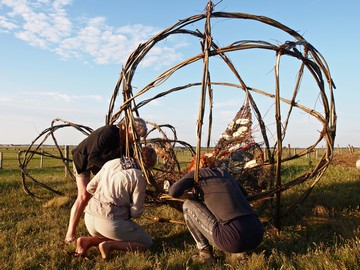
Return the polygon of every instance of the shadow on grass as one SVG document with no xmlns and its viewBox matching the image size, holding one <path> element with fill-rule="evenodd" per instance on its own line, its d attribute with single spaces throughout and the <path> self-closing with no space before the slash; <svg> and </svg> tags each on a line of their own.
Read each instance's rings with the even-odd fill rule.
<svg viewBox="0 0 360 270">
<path fill-rule="evenodd" d="M 272 248 L 289 256 L 294 253 L 303 254 L 308 253 L 309 248 L 323 245 L 328 246 L 333 246 L 344 243 L 349 240 L 353 239 L 357 234 L 358 227 L 360 226 L 360 209 L 359 205 L 360 197 L 360 181 L 355 182 L 338 182 L 330 184 L 316 186 L 308 198 L 300 206 L 296 208 L 287 216 L 282 219 L 280 235 L 269 225 L 266 229 L 266 235 L 262 247 L 266 253 L 271 253 Z M 300 194 L 290 193 L 282 197 L 284 205 L 291 202 Z"/>
<path fill-rule="evenodd" d="M 177 233 L 172 235 L 163 237 L 159 235 L 154 236 L 153 239 L 154 244 L 152 248 L 154 252 L 163 252 L 164 247 L 172 249 L 177 249 L 184 250 L 186 247 L 186 245 L 195 245 L 195 243 L 191 235 L 188 231 L 187 229 L 182 232 Z"/>
</svg>

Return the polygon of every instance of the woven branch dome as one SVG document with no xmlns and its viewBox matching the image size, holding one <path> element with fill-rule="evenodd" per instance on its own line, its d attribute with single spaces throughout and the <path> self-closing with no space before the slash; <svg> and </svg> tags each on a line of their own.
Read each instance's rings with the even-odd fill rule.
<svg viewBox="0 0 360 270">
<path fill-rule="evenodd" d="M 313 181 L 309 189 L 300 196 L 293 205 L 294 206 L 303 201 L 325 172 L 332 158 L 336 126 L 336 117 L 333 92 L 334 86 L 327 63 L 320 53 L 296 31 L 270 18 L 242 13 L 215 12 L 210 0 L 204 14 L 195 15 L 182 20 L 161 32 L 139 46 L 132 54 L 124 66 L 116 86 L 110 103 L 107 120 L 108 125 L 114 123 L 122 113 L 130 115 L 155 100 L 174 93 L 196 87 L 199 98 L 198 116 L 196 120 L 196 158 L 199 159 L 203 142 L 209 147 L 211 143 L 211 135 L 213 122 L 216 91 L 228 91 L 224 88 L 231 88 L 243 93 L 243 97 L 239 99 L 239 113 L 233 118 L 226 121 L 233 127 L 237 123 L 238 138 L 232 137 L 224 146 L 229 130 L 229 125 L 216 144 L 215 149 L 240 149 L 247 153 L 250 149 L 259 148 L 263 155 L 261 159 L 256 161 L 251 168 L 246 168 L 248 177 L 252 170 L 255 175 L 266 175 L 267 181 L 261 192 L 251 194 L 249 199 L 254 201 L 266 198 L 280 197 L 283 191 L 309 180 Z M 189 58 L 180 62 L 164 71 L 153 80 L 134 91 L 133 82 L 136 77 L 138 68 L 147 56 L 159 43 L 164 42 L 174 35 L 186 35 L 200 42 L 199 51 Z M 247 82 L 247 75 L 242 75 L 237 67 L 251 70 L 250 65 L 251 58 L 230 55 L 236 52 L 246 53 L 255 51 L 262 54 L 266 53 L 271 54 L 273 62 L 272 74 L 272 84 L 264 86 L 264 89 L 253 87 L 253 82 Z M 261 40 L 237 40 L 235 21 L 240 20 L 264 24 L 283 32 L 292 39 L 274 43 Z M 313 143 L 298 153 L 284 153 L 283 148 L 292 124 L 299 112 L 311 119 L 311 123 L 318 123 L 315 131 L 293 129 L 304 136 L 315 135 Z M 323 148 L 323 152 L 317 163 L 310 167 L 306 171 L 283 183 L 282 178 L 282 167 L 292 160 L 309 154 L 321 144 Z M 167 85 L 162 92 L 156 90 L 165 82 L 169 82 L 180 70 L 196 63 L 201 70 L 199 80 L 194 82 L 187 81 L 182 85 Z M 234 40 L 222 47 L 215 42 L 220 37 L 214 36 L 212 27 L 220 28 L 221 21 L 234 28 Z M 217 70 L 212 68 L 212 61 L 223 61 L 223 68 L 231 72 L 236 82 L 215 81 Z M 282 84 L 281 76 L 288 76 L 289 72 L 294 85 Z M 123 99 L 118 111 L 114 111 L 116 100 L 121 90 Z M 282 62 L 291 62 L 295 66 L 282 73 Z M 199 23 L 203 24 L 203 31 L 188 29 Z M 157 93 L 146 99 L 141 99 L 146 92 Z M 207 136 L 203 139 L 204 122 L 207 122 Z M 310 97 L 309 105 L 303 104 L 297 100 L 304 100 Z M 238 124 L 247 120 L 251 127 Z M 261 110 L 265 103 L 268 111 Z M 316 103 L 319 108 L 313 108 Z M 305 82 L 311 80 L 312 84 Z M 253 139 L 256 132 L 257 138 Z M 221 33 L 222 29 L 216 32 Z"/>
<path fill-rule="evenodd" d="M 279 225 L 279 220 L 305 199 L 325 172 L 333 156 L 333 150 L 336 131 L 336 115 L 333 91 L 334 86 L 327 63 L 321 54 L 297 32 L 282 24 L 267 17 L 241 13 L 215 12 L 213 4 L 209 1 L 204 12 L 179 21 L 138 46 L 136 50 L 132 53 L 123 67 L 111 98 L 105 122 L 110 125 L 121 119 L 126 119 L 130 125 L 136 115 L 148 120 L 150 112 L 162 114 L 166 125 L 148 121 L 152 127 L 144 143 L 153 145 L 164 160 L 161 173 L 147 172 L 148 181 L 156 190 L 155 197 L 164 193 L 163 185 L 165 181 L 169 183 L 180 175 L 181 171 L 174 149 L 179 145 L 185 146 L 198 162 L 205 147 L 218 164 L 230 170 L 238 180 L 245 184 L 249 193 L 248 199 L 260 210 L 270 205 L 274 210 L 274 223 Z M 189 57 L 159 72 L 156 66 L 146 78 L 153 76 L 148 83 L 144 82 L 141 68 L 152 55 L 157 53 L 157 49 L 168 42 L 180 42 L 179 41 L 198 43 L 192 47 Z M 315 162 L 310 162 L 302 171 L 290 176 L 286 176 L 286 169 L 292 160 L 309 155 L 321 146 L 322 152 Z M 281 209 L 281 198 L 286 191 L 305 182 L 309 183 L 304 192 L 294 199 L 287 209 Z M 175 118 L 183 117 L 184 127 L 193 125 L 195 132 L 191 136 L 196 145 L 193 150 L 192 143 L 177 137 L 182 134 L 181 125 L 171 122 Z M 217 107 L 226 95 L 237 107 L 237 113 L 230 117 L 223 117 Z M 284 151 L 284 147 L 290 146 L 289 136 L 297 138 L 306 137 L 311 143 L 297 152 Z M 72 126 L 87 135 L 92 130 L 88 128 L 58 119 L 66 123 L 46 129 L 34 142 L 42 136 L 51 134 L 57 144 L 54 133 L 59 127 Z M 27 174 L 26 167 L 29 158 L 25 158 L 23 162 L 19 161 L 24 180 Z M 264 29 L 275 36 L 269 40 L 258 39 Z M 151 105 L 166 98 L 165 103 L 157 113 Z M 222 130 L 214 140 L 214 126 L 223 126 Z M 191 110 L 194 119 L 184 118 L 186 114 L 181 113 L 186 110 Z M 31 158 L 34 152 L 31 145 L 25 154 Z M 229 34 L 234 40 L 222 40 L 223 33 Z M 174 107 L 178 107 L 179 115 L 173 113 Z M 186 102 L 181 103 L 179 96 L 185 97 Z M 305 123 L 299 122 L 298 118 L 306 119 Z M 171 96 L 175 96 L 175 101 L 169 101 Z M 239 39 L 245 34 L 248 39 Z M 173 137 L 169 139 L 168 129 Z"/>
</svg>

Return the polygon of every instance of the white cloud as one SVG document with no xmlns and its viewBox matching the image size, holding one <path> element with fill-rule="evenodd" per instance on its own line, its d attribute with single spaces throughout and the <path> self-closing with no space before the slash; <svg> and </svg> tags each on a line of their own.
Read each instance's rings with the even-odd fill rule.
<svg viewBox="0 0 360 270">
<path fill-rule="evenodd" d="M 171 64 L 180 59 L 181 59 L 181 54 L 178 53 L 175 48 L 163 47 L 159 48 L 157 47 L 153 47 L 152 49 L 144 59 L 143 63 L 142 61 L 142 66 L 147 67 L 154 65 L 154 63 L 159 62 L 166 66 L 171 66 Z"/>
<path fill-rule="evenodd" d="M 97 64 L 123 64 L 131 53 L 137 48 L 139 44 L 144 42 L 157 33 L 159 29 L 149 26 L 139 24 L 133 25 L 127 25 L 116 28 L 107 24 L 106 18 L 100 16 L 91 18 L 70 18 L 66 9 L 72 4 L 72 0 L 38 0 L 34 1 L 20 0 L 0 0 L 0 8 L 6 12 L 0 18 L 0 32 L 8 32 L 11 30 L 14 36 L 28 43 L 32 46 L 51 51 L 55 53 L 63 59 L 79 59 L 85 62 L 93 62 Z M 176 52 L 174 48 L 162 47 L 153 48 L 142 64 L 143 66 L 162 65 L 168 65 L 181 58 L 181 55 Z"/>
<path fill-rule="evenodd" d="M 12 101 L 12 99 L 8 97 L 2 96 L 0 96 L 0 103 L 7 103 Z"/>
<path fill-rule="evenodd" d="M 6 0 L 1 2 L 2 8 L 8 10 L 2 21 L 7 21 L 11 20 L 12 24 L 6 24 L 5 27 L 1 23 L 0 26 L 8 29 L 10 26 L 14 31 L 13 32 L 16 37 L 29 43 L 30 45 L 44 49 L 53 47 L 64 38 L 70 35 L 71 31 L 71 23 L 67 17 L 67 14 L 62 7 L 70 2 L 66 1 L 54 1 L 52 6 L 49 1 L 26 1 L 20 0 L 8 1 Z"/>
<path fill-rule="evenodd" d="M 4 16 L 0 16 L 0 32 L 7 32 L 17 28 L 17 25 L 9 20 L 9 19 Z"/>
<path fill-rule="evenodd" d="M 92 100 L 97 102 L 101 102 L 103 100 L 101 96 L 97 95 L 88 95 L 80 96 L 63 94 L 56 92 L 41 92 L 43 93 L 38 93 L 38 95 L 51 97 L 56 100 L 61 100 L 67 102 L 75 101 L 80 100 L 86 101 L 88 100 Z"/>
<path fill-rule="evenodd" d="M 25 93 L 20 93 L 14 96 L 0 96 L 0 106 L 2 110 L 8 110 L 8 108 L 21 108 L 25 106 L 35 109 L 39 109 L 41 107 L 48 107 L 54 109 L 52 101 L 57 101 L 56 105 L 60 101 L 63 106 L 66 102 L 71 106 L 73 106 L 72 102 L 77 102 L 78 105 L 80 100 L 80 104 L 102 104 L 104 100 L 103 96 L 97 95 L 72 95 L 64 94 L 57 92 L 27 92 Z M 45 97 L 45 99 L 41 99 L 41 97 Z M 21 95 L 21 98 L 18 96 Z"/>
</svg>

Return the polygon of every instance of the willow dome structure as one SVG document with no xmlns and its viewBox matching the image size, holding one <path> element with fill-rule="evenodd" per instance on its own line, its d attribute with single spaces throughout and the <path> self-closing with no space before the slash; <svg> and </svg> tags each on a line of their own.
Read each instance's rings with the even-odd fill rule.
<svg viewBox="0 0 360 270">
<path fill-rule="evenodd" d="M 333 92 L 334 86 L 327 63 L 319 52 L 297 32 L 273 19 L 267 17 L 235 12 L 215 12 L 213 3 L 209 0 L 203 14 L 195 15 L 179 21 L 138 46 L 129 57 L 121 72 L 111 98 L 105 122 L 110 125 L 123 118 L 131 126 L 135 116 L 142 116 L 152 126 L 145 140 L 135 144 L 137 155 L 142 144 L 152 144 L 162 160 L 157 171 L 147 171 L 147 179 L 155 191 L 151 196 L 162 201 L 172 200 L 166 196 L 166 186 L 177 179 L 182 172 L 175 149 L 179 145 L 188 150 L 195 160 L 203 159 L 204 147 L 207 156 L 215 159 L 218 165 L 227 168 L 247 188 L 249 201 L 261 211 L 265 208 L 272 208 L 274 224 L 278 226 L 281 218 L 305 199 L 325 172 L 332 158 L 336 128 L 336 116 Z M 179 40 L 198 43 L 191 47 L 191 53 L 186 60 L 182 54 L 182 60 L 160 72 L 156 67 L 144 77 L 140 67 L 162 46 L 172 41 L 179 42 Z M 92 129 L 56 118 L 51 126 L 36 138 L 28 150 L 18 155 L 25 189 L 31 193 L 26 187 L 26 179 L 35 180 L 28 173 L 26 167 L 32 156 L 40 153 L 39 148 L 45 139 L 38 143 L 41 138 L 51 136 L 58 147 L 54 133 L 58 128 L 71 126 L 88 135 Z M 289 176 L 286 169 L 292 160 L 306 156 L 321 147 L 321 154 L 302 171 Z M 280 201 L 288 189 L 306 183 L 306 187 L 298 198 L 292 198 L 290 205 L 285 208 Z M 289 136 L 297 138 L 306 137 L 311 144 L 296 151 L 283 151 L 290 143 Z M 224 117 L 217 105 L 229 98 L 237 108 L 233 116 Z M 194 126 L 195 132 L 191 136 L 197 147 L 179 137 L 182 126 Z M 150 113 L 161 115 L 166 124 L 161 124 L 150 121 Z M 159 112 L 148 110 L 149 106 L 166 98 Z M 272 35 L 271 42 L 259 39 L 264 28 Z M 59 151 L 61 159 L 67 164 L 70 160 Z M 223 131 L 214 139 L 215 127 Z M 220 40 L 224 33 L 233 39 Z M 185 111 L 191 111 L 192 118 L 186 116 Z M 182 118 L 183 124 L 171 122 Z M 174 107 L 178 107 L 179 115 L 174 114 Z M 47 184 L 36 182 L 42 186 L 51 189 Z M 142 78 L 154 76 L 147 82 Z M 170 96 L 175 96 L 175 101 L 171 101 Z M 299 118 L 307 120 L 302 124 Z M 56 121 L 64 122 L 55 126 Z"/>
</svg>

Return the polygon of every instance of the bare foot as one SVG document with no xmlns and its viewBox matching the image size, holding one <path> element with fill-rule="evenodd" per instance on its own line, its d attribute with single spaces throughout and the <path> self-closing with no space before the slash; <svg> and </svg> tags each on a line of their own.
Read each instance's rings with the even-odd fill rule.
<svg viewBox="0 0 360 270">
<path fill-rule="evenodd" d="M 89 244 L 87 240 L 87 237 L 79 237 L 76 242 L 77 242 L 76 251 L 74 251 L 78 254 L 85 255 L 85 254 L 87 251 L 89 247 Z"/>
<path fill-rule="evenodd" d="M 108 257 L 110 250 L 110 245 L 112 244 L 106 241 L 103 242 L 101 242 L 98 246 L 100 252 L 102 257 L 102 259 L 106 260 Z"/>
</svg>

